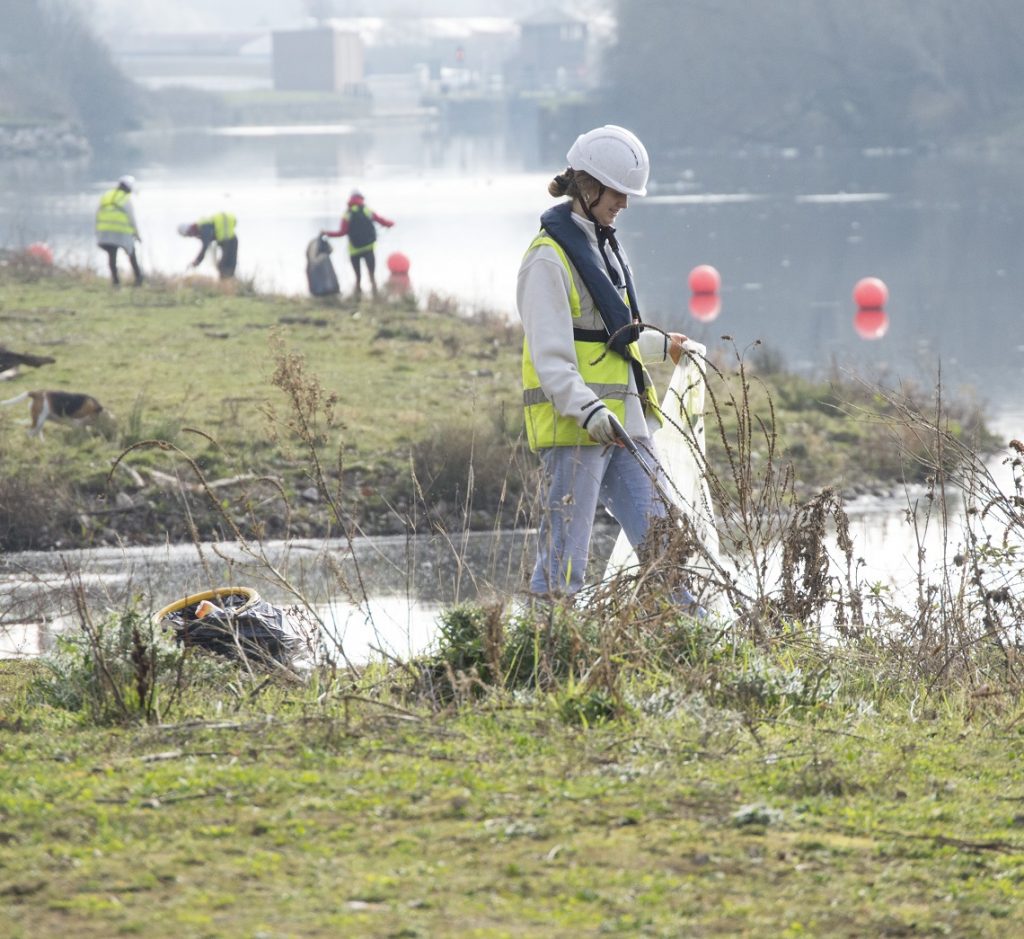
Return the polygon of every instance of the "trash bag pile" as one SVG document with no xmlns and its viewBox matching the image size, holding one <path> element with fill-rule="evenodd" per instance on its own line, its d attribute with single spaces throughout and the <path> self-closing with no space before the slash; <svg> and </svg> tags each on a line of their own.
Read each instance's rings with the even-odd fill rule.
<svg viewBox="0 0 1024 939">
<path fill-rule="evenodd" d="M 340 293 L 340 285 L 330 257 L 332 248 L 325 236 L 321 235 L 309 242 L 306 251 L 307 264 L 306 269 L 309 291 L 314 296 L 327 296 Z"/>
<path fill-rule="evenodd" d="M 286 612 L 264 600 L 250 588 L 224 588 L 189 597 L 170 605 L 156 615 L 158 622 L 172 629 L 177 641 L 187 646 L 198 646 L 226 657 L 289 664 L 302 646 L 302 640 L 289 622 Z"/>
</svg>

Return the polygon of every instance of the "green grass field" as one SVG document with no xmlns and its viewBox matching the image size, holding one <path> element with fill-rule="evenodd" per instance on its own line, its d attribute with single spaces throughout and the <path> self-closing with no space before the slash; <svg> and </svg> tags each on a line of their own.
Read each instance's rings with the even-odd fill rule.
<svg viewBox="0 0 1024 939">
<path fill-rule="evenodd" d="M 272 476 L 290 497 L 310 486 L 307 445 L 316 445 L 335 484 L 344 477 L 343 493 L 349 505 L 393 500 L 397 492 L 410 491 L 410 454 L 416 444 L 481 433 L 504 438 L 507 449 L 517 433 L 520 341 L 514 327 L 502 323 L 464 319 L 446 310 L 419 310 L 410 300 L 360 304 L 253 295 L 237 284 L 230 290 L 208 282 L 157 282 L 118 291 L 96 276 L 45 271 L 21 278 L 8 271 L 0 280 L 0 318 L 4 345 L 15 351 L 54 356 L 56 364 L 24 371 L 2 386 L 4 399 L 27 389 L 50 388 L 92 394 L 116 417 L 117 433 L 108 439 L 84 430 L 47 424 L 43 441 L 26 436 L 27 403 L 0 409 L 0 460 L 8 480 L 22 479 L 26 491 L 38 480 L 61 492 L 66 505 L 80 507 L 97 495 L 109 500 L 132 482 L 124 472 L 107 479 L 113 464 L 125 448 L 150 439 L 168 442 L 178 449 L 140 446 L 123 459 L 124 466 L 195 479 L 183 457 L 192 457 L 211 480 L 239 475 Z M 189 537 L 157 504 L 144 521 L 121 518 L 118 535 L 144 541 L 148 523 L 159 540 L 166 530 Z M 54 518 L 44 528 L 64 531 L 64 544 L 82 539 L 73 526 Z M 305 410 L 306 435 L 296 429 L 296 399 Z M 306 512 L 310 531 L 326 527 Z M 10 537 L 9 546 L 29 547 Z"/>
<path fill-rule="evenodd" d="M 769 475 L 771 427 L 779 431 L 777 459 L 796 456 L 804 484 L 908 465 L 908 450 L 878 442 L 881 416 L 920 441 L 922 426 L 883 393 L 789 376 L 764 362 L 714 376 L 709 414 L 724 416 L 708 438 L 726 469 L 741 464 L 749 536 L 795 545 L 790 583 L 772 585 L 728 628 L 687 618 L 650 592 L 576 612 L 448 613 L 439 649 L 420 661 L 346 670 L 325 662 L 290 680 L 168 647 L 132 612 L 88 611 L 53 654 L 34 662 L 0 661 L 0 936 L 195 937 L 742 937 L 1011 936 L 1024 919 L 1024 734 L 1016 552 L 972 544 L 959 574 L 920 592 L 928 600 L 906 615 L 867 589 L 814 578 L 826 516 L 778 511 L 787 468 Z M 39 530 L 91 544 L 104 503 L 129 499 L 114 535 L 173 537 L 186 482 L 242 475 L 275 477 L 281 502 L 222 489 L 208 519 L 196 514 L 207 493 L 189 494 L 200 537 L 222 516 L 266 523 L 319 475 L 344 508 L 403 498 L 415 469 L 424 506 L 456 484 L 482 446 L 517 454 L 520 338 L 514 325 L 460 317 L 445 303 L 322 304 L 175 282 L 117 291 L 95 276 L 8 269 L 0 279 L 0 315 L 7 347 L 58 359 L 6 383 L 3 398 L 39 386 L 94 393 L 118 416 L 113 435 L 53 426 L 42 441 L 26 438 L 20 407 L 0 410 L 0 536 L 27 538 Z M 970 408 L 934 439 L 950 448 L 984 426 Z M 826 641 L 814 625 L 826 603 L 844 612 L 840 630 Z M 510 468 L 501 458 L 488 471 L 502 488 Z M 310 520 L 330 515 L 323 500 L 306 510 Z"/>
<path fill-rule="evenodd" d="M 316 536 L 349 524 L 371 532 L 524 524 L 520 501 L 536 489 L 537 461 L 524 451 L 520 397 L 521 330 L 518 325 L 488 315 L 462 316 L 451 298 L 388 298 L 362 303 L 257 295 L 244 283 L 152 279 L 141 288 L 113 289 L 104 277 L 25 264 L 16 258 L 0 266 L 0 342 L 14 351 L 53 356 L 56 364 L 24 370 L 1 386 L 3 399 L 28 389 L 48 388 L 92 394 L 115 416 L 116 428 L 106 434 L 48 424 L 43 441 L 26 436 L 27 403 L 0 410 L 0 549 L 232 537 L 235 533 Z M 898 405 L 872 385 L 841 373 L 805 378 L 787 373 L 769 352 L 755 348 L 742 355 L 724 340 L 711 350 L 716 369 L 708 379 L 708 451 L 711 468 L 735 492 L 735 450 L 741 450 L 752 472 L 757 461 L 792 462 L 797 497 L 807 497 L 819 487 L 922 482 L 935 455 Z M 980 401 L 946 392 L 944 422 L 967 447 L 991 448 Z M 187 520 L 173 490 L 176 479 L 191 487 L 227 480 L 215 499 L 192 498 Z M 910 405 L 927 415 L 934 410 L 933 391 L 912 391 Z M 651 366 L 656 380 L 664 389 L 671 365 Z M 343 511 L 326 511 L 327 489 Z M 321 493 L 312 501 L 298 497 L 319 484 Z M 272 505 L 262 519 L 253 516 L 254 505 Z M 119 497 L 133 505 L 114 514 Z"/>
<path fill-rule="evenodd" d="M 782 708 L 760 716 L 710 705 L 699 694 L 667 691 L 636 697 L 626 716 L 587 727 L 563 720 L 555 694 L 512 706 L 501 698 L 451 714 L 369 700 L 327 688 L 269 692 L 255 705 L 212 693 L 163 726 L 94 727 L 24 699 L 25 665 L 0 664 L 0 897 L 0 933 L 13 939 L 47 936 L 263 937 L 711 937 L 1010 936 L 1024 917 L 1024 732 L 1019 699 L 960 696 L 935 705 L 901 697 L 874 707 L 870 690 L 803 713 Z"/>
<path fill-rule="evenodd" d="M 62 388 L 94 394 L 123 421 L 139 406 L 147 424 L 190 424 L 232 444 L 267 436 L 265 410 L 283 402 L 270 381 L 274 368 L 275 340 L 305 359 L 307 367 L 337 399 L 341 423 L 336 436 L 359 454 L 390 452 L 409 441 L 490 408 L 517 404 L 519 343 L 512 330 L 490 329 L 454 316 L 417 311 L 405 302 L 354 305 L 352 301 L 328 302 L 235 292 L 208 281 L 148 283 L 142 288 L 113 290 L 105 279 L 61 274 L 28 282 L 0 279 L 0 314 L 7 347 L 55 356 L 56 364 L 25 372 L 3 388 L 13 394 L 30 387 Z M 7 444 L 23 452 L 25 445 L 12 430 L 19 413 L 2 413 Z M 56 447 L 62 432 L 52 431 Z"/>
</svg>

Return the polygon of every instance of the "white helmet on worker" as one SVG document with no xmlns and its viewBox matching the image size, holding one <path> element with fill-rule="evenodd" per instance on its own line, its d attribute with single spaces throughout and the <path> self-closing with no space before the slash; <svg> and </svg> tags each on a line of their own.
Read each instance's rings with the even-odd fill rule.
<svg viewBox="0 0 1024 939">
<path fill-rule="evenodd" d="M 134 176 L 129 174 L 121 176 L 118 180 L 118 185 L 130 192 L 134 189 L 136 181 Z"/>
<path fill-rule="evenodd" d="M 191 228 L 191 223 L 181 223 L 177 226 L 177 230 L 180 235 L 185 236 L 189 235 Z"/>
<path fill-rule="evenodd" d="M 606 186 L 626 195 L 644 196 L 650 169 L 648 153 L 640 140 L 631 131 L 616 125 L 605 125 L 580 135 L 567 153 L 568 166 L 574 170 L 585 172 Z"/>
</svg>

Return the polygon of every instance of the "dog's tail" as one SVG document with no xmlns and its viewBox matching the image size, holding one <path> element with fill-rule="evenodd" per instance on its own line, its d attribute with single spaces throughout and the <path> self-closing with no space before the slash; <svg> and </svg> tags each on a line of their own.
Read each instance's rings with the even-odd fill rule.
<svg viewBox="0 0 1024 939">
<path fill-rule="evenodd" d="M 17 403 L 25 400 L 30 397 L 31 393 L 32 392 L 26 391 L 17 396 L 0 402 L 0 405 L 8 405 Z"/>
</svg>

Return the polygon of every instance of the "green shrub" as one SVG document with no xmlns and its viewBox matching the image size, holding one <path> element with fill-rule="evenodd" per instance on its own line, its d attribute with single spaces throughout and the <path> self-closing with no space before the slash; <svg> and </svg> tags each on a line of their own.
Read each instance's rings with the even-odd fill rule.
<svg viewBox="0 0 1024 939">
<path fill-rule="evenodd" d="M 205 684 L 211 687 L 223 686 L 228 670 L 234 678 L 238 672 L 211 656 L 189 652 L 176 644 L 168 633 L 134 610 L 109 616 L 98 624 L 85 624 L 79 633 L 58 636 L 54 650 L 43 657 L 44 672 L 32 682 L 29 691 L 30 700 L 81 714 L 94 723 L 111 723 L 160 719 L 162 709 L 189 684 Z"/>
<path fill-rule="evenodd" d="M 813 667 L 791 660 L 781 660 L 744 641 L 722 650 L 716 665 L 716 679 L 713 690 L 713 700 L 720 705 L 733 708 L 752 717 L 793 709 L 808 709 L 831 701 L 839 691 L 840 684 L 829 659 Z"/>
<path fill-rule="evenodd" d="M 182 420 L 175 414 L 164 413 L 154 420 L 147 418 L 145 394 L 137 395 L 121 429 L 120 443 L 122 447 L 128 447 L 145 440 L 161 440 L 174 443 L 177 439 L 182 427 Z"/>
<path fill-rule="evenodd" d="M 0 550 L 13 551 L 35 550 L 48 548 L 68 530 L 74 530 L 78 525 L 72 496 L 69 486 L 52 467 L 37 462 L 32 473 L 23 468 L 17 469 L 0 459 Z"/>
<path fill-rule="evenodd" d="M 414 444 L 412 451 L 412 465 L 424 500 L 429 504 L 445 501 L 450 504 L 461 504 L 471 497 L 478 504 L 491 505 L 516 497 L 523 491 L 523 481 L 518 454 L 519 445 L 504 427 L 502 421 L 484 425 L 457 422 L 438 430 Z"/>
<path fill-rule="evenodd" d="M 599 620 L 560 604 L 542 606 L 513 616 L 509 622 L 502 658 L 506 685 L 511 688 L 526 688 L 547 687 L 570 678 L 592 661 L 600 646 L 600 631 Z"/>
<path fill-rule="evenodd" d="M 608 690 L 602 687 L 574 688 L 570 686 L 559 698 L 558 703 L 559 716 L 564 723 L 586 727 L 614 719 L 621 712 L 621 707 Z"/>
<path fill-rule="evenodd" d="M 499 612 L 472 605 L 466 604 L 451 608 L 442 613 L 439 628 L 439 657 L 454 673 L 474 674 L 484 685 L 494 685 L 499 678 L 502 638 L 502 626 Z"/>
<path fill-rule="evenodd" d="M 550 688 L 572 679 L 600 654 L 599 628 L 596 621 L 560 605 L 542 606 L 507 616 L 500 606 L 486 608 L 472 603 L 449 608 L 440 615 L 438 650 L 421 665 L 421 685 L 446 702 L 466 694 L 475 695 L 486 689 L 504 689 L 508 690 Z"/>
</svg>

